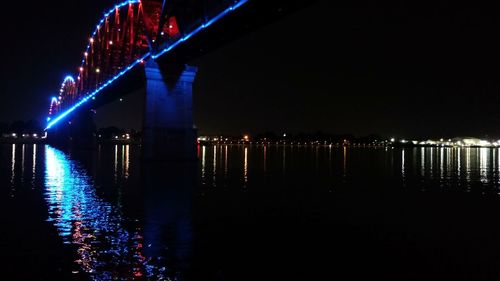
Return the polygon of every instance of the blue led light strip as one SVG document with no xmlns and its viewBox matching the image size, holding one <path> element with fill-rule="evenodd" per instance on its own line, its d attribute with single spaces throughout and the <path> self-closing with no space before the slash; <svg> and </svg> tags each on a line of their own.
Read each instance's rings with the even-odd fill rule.
<svg viewBox="0 0 500 281">
<path fill-rule="evenodd" d="M 136 66 L 141 63 L 149 57 L 151 53 L 147 53 L 147 54 L 137 60 L 125 69 L 103 84 L 93 92 L 89 94 L 84 98 L 83 98 L 78 102 L 70 108 L 68 109 L 50 122 L 44 130 L 48 130 L 71 113 L 94 97 L 108 86 L 131 70 Z"/>
<path fill-rule="evenodd" d="M 216 16 L 200 26 L 194 30 L 190 33 L 181 38 L 171 45 L 164 49 L 158 53 L 152 55 L 152 58 L 156 60 L 158 58 L 167 53 L 176 47 L 180 44 L 186 41 L 190 38 L 219 20 L 225 16 L 229 13 L 237 9 L 249 1 L 250 0 L 241 0 L 236 3 L 232 6 L 231 6 Z"/>
</svg>

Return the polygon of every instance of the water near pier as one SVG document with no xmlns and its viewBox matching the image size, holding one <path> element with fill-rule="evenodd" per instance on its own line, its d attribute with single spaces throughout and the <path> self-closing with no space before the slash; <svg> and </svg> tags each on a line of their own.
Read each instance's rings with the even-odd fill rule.
<svg viewBox="0 0 500 281">
<path fill-rule="evenodd" d="M 351 280 L 367 277 L 388 280 L 492 280 L 500 277 L 500 150 L 493 148 L 352 148 L 321 146 L 199 146 L 200 161 L 195 165 L 141 166 L 139 146 L 104 145 L 95 151 L 61 151 L 48 145 L 0 145 L 0 239 L 3 274 L 7 280 L 331 280 Z"/>
</svg>

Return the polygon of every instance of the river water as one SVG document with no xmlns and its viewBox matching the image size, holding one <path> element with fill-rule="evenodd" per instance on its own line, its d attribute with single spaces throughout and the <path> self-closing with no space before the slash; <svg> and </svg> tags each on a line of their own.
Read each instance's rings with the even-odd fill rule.
<svg viewBox="0 0 500 281">
<path fill-rule="evenodd" d="M 347 280 L 382 278 L 386 280 L 492 280 L 500 277 L 500 150 L 493 148 L 356 148 L 321 146 L 229 145 L 199 146 L 199 163 L 176 165 L 142 165 L 140 159 L 140 146 L 104 145 L 93 151 L 63 151 L 47 145 L 2 144 L 0 148 L 0 256 L 7 280 Z"/>
</svg>

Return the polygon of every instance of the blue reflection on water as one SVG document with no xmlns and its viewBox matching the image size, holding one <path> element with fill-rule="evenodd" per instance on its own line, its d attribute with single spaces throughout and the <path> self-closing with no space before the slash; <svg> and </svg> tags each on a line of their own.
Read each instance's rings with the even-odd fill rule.
<svg viewBox="0 0 500 281">
<path fill-rule="evenodd" d="M 138 229 L 134 234 L 129 232 L 121 225 L 124 221 L 117 210 L 109 203 L 97 196 L 91 179 L 77 163 L 69 158 L 61 151 L 47 145 L 46 150 L 45 197 L 49 206 L 49 221 L 55 225 L 65 244 L 72 244 L 77 247 L 78 263 L 84 272 L 89 273 L 92 280 L 123 280 L 144 275 L 143 268 L 149 269 L 144 265 L 145 259 L 142 253 L 143 238 Z"/>
</svg>

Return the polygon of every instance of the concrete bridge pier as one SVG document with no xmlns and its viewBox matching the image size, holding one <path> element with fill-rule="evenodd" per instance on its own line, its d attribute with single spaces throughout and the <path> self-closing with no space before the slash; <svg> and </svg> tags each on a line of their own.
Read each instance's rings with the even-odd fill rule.
<svg viewBox="0 0 500 281">
<path fill-rule="evenodd" d="M 192 94 L 193 84 L 197 72 L 197 68 L 185 65 L 162 67 L 154 60 L 150 60 L 145 64 L 146 84 L 146 90 L 143 131 L 143 160 L 153 162 L 175 162 L 196 161 L 196 145 L 197 133 L 194 127 L 193 120 L 193 107 Z"/>
</svg>

